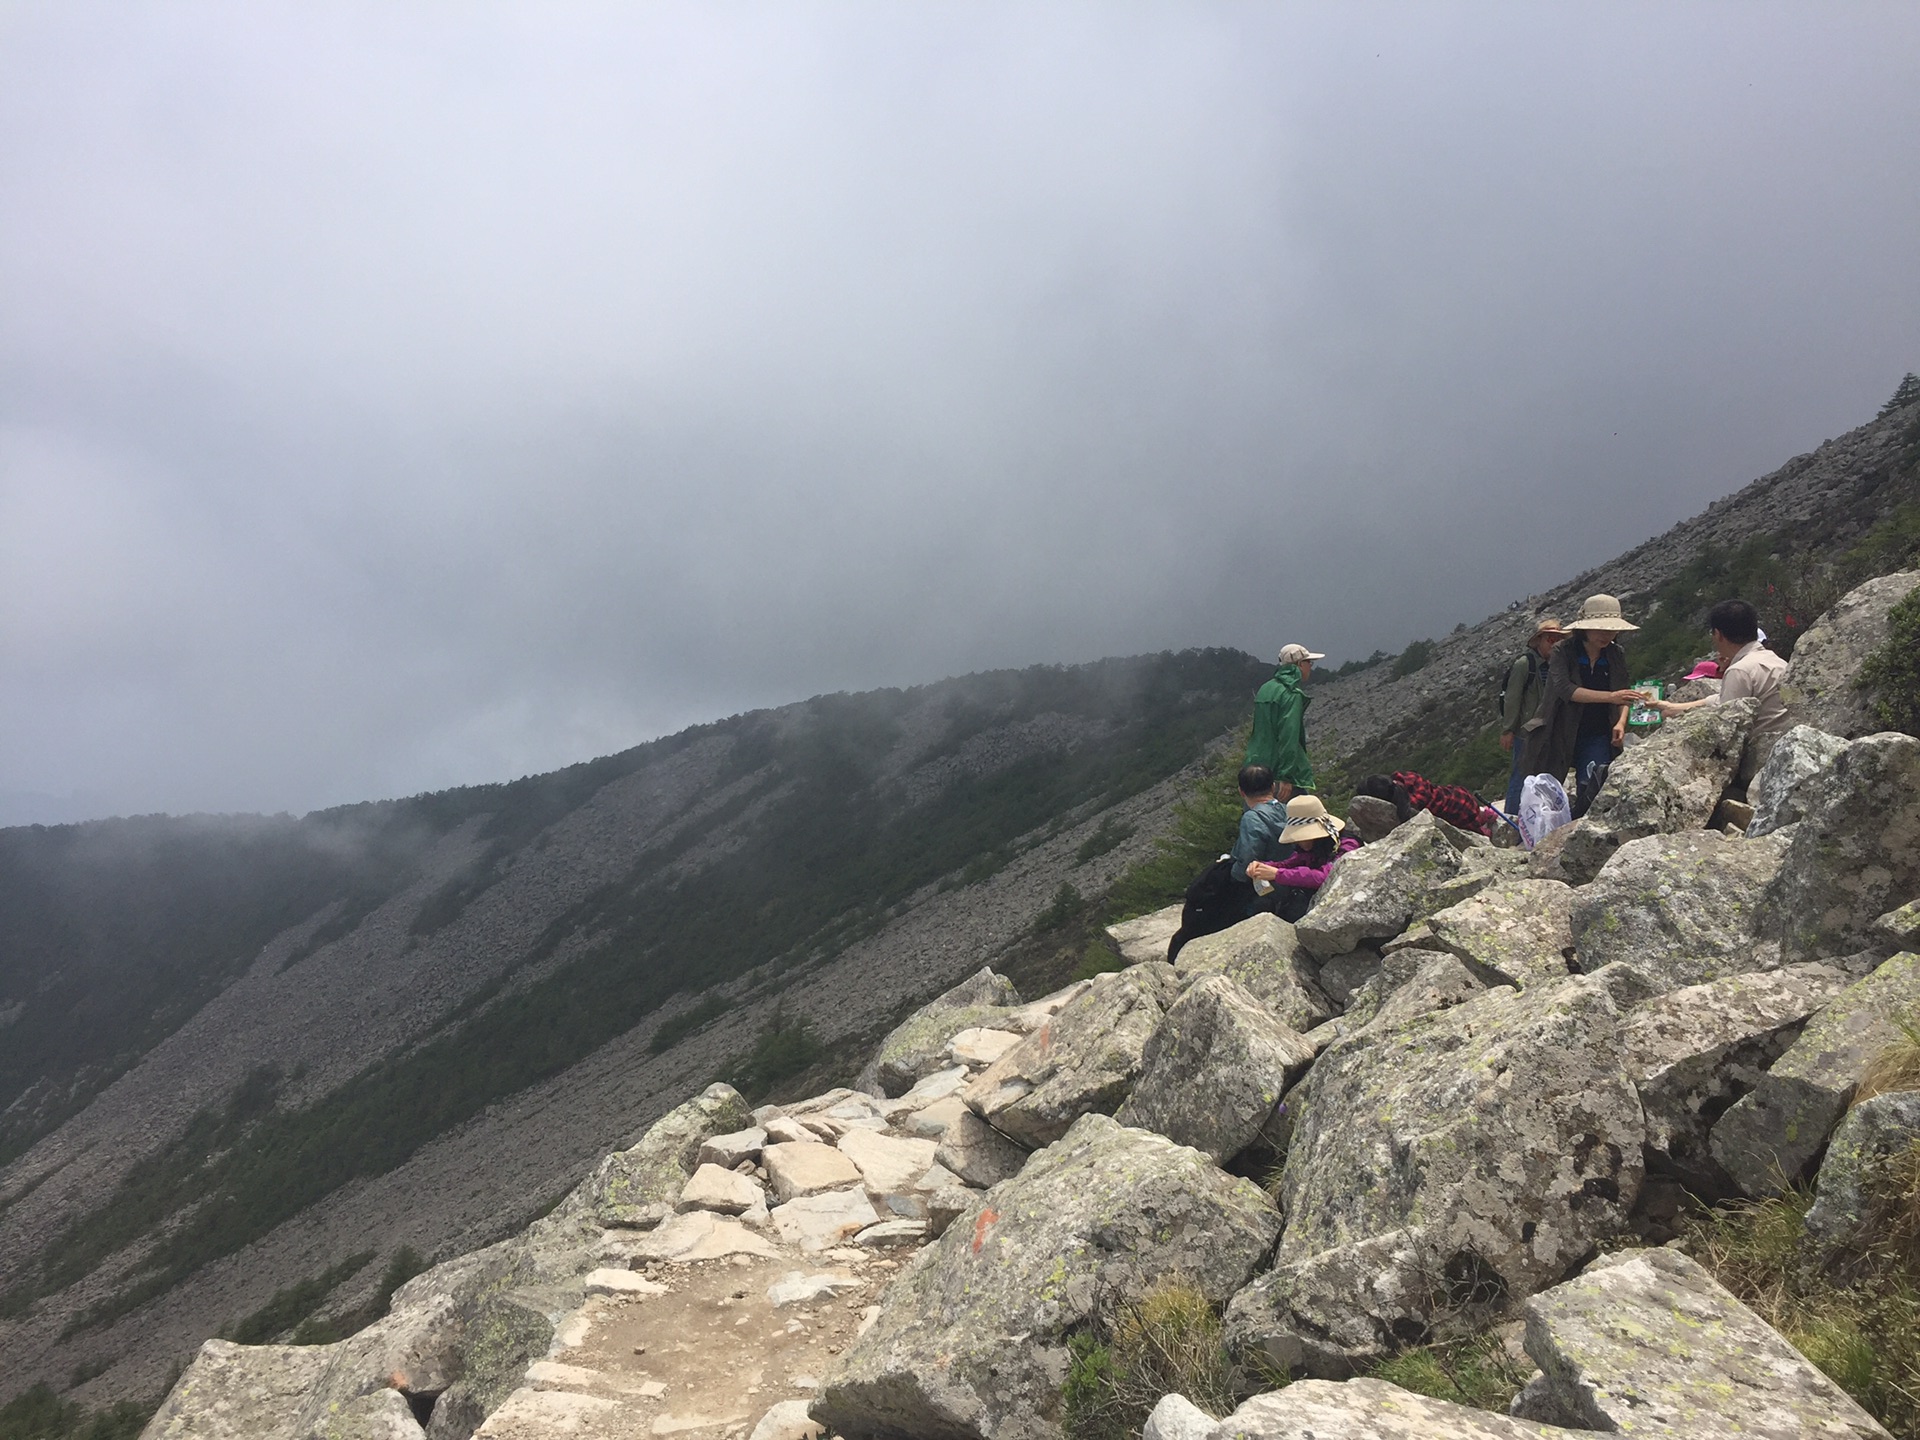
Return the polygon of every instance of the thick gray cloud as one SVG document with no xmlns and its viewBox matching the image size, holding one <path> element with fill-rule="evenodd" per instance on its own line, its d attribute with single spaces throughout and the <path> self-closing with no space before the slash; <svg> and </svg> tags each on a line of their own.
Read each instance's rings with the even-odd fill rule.
<svg viewBox="0 0 1920 1440">
<path fill-rule="evenodd" d="M 1869 414 L 1920 356 L 1920 9 L 1910 6 L 812 6 L 98 5 L 52 0 L 0 10 L 0 781 L 13 817 L 150 808 L 298 808 L 540 770 L 756 704 L 998 666 L 1218 642 L 1269 652 L 1292 637 L 1347 655 L 1444 631 L 1620 550 Z"/>
</svg>

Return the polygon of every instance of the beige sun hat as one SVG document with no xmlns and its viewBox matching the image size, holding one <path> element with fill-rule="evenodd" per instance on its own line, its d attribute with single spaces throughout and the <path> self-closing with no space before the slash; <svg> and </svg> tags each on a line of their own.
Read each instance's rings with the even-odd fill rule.
<svg viewBox="0 0 1920 1440">
<path fill-rule="evenodd" d="M 1637 631 L 1640 627 L 1624 620 L 1618 599 L 1612 595 L 1596 594 L 1587 598 L 1568 628 L 1575 630 L 1622 632 Z"/>
<path fill-rule="evenodd" d="M 1322 838 L 1336 838 L 1344 828 L 1344 822 L 1329 813 L 1318 796 L 1309 794 L 1294 797 L 1286 803 L 1287 820 L 1279 838 L 1286 843 L 1300 843 Z"/>
<path fill-rule="evenodd" d="M 1278 664 L 1297 664 L 1303 661 L 1316 661 L 1326 658 L 1323 653 L 1313 652 L 1305 646 L 1297 643 L 1286 645 L 1279 653 Z"/>
<path fill-rule="evenodd" d="M 1567 627 L 1562 625 L 1555 617 L 1543 616 L 1538 619 L 1528 641 L 1529 645 L 1543 634 L 1554 634 L 1564 636 L 1567 632 Z"/>
</svg>

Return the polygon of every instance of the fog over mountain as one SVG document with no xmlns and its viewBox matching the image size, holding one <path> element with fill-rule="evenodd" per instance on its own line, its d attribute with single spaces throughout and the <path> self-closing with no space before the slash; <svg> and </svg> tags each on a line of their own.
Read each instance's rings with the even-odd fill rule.
<svg viewBox="0 0 1920 1440">
<path fill-rule="evenodd" d="M 544 770 L 756 705 L 997 667 L 1214 643 L 1266 653 L 1293 637 L 1345 656 L 1441 633 L 1605 559 L 1867 416 L 1920 359 L 1920 11 L 1910 6 L 1379 7 L 649 6 L 100 5 L 49 0 L 0 10 L 0 823 L 149 809 L 298 809 Z"/>
</svg>

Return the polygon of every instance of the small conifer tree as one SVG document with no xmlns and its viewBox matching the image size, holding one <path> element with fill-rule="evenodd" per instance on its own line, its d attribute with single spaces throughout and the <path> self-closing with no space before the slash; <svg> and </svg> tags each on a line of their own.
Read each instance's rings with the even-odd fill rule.
<svg viewBox="0 0 1920 1440">
<path fill-rule="evenodd" d="M 1877 418 L 1882 418 L 1896 410 L 1903 408 L 1920 400 L 1920 376 L 1911 371 L 1906 373 L 1893 394 L 1880 410 Z"/>
</svg>

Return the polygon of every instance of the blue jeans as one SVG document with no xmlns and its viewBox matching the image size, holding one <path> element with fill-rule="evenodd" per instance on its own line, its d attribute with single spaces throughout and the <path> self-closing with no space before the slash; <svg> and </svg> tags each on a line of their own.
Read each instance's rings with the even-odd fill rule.
<svg viewBox="0 0 1920 1440">
<path fill-rule="evenodd" d="M 1598 735 L 1579 737 L 1576 741 L 1574 756 L 1575 794 L 1571 808 L 1574 819 L 1585 815 L 1602 787 L 1612 760 L 1615 756 L 1610 733 L 1604 732 Z"/>
<path fill-rule="evenodd" d="M 1505 813 L 1510 816 L 1517 815 L 1524 780 L 1529 772 L 1523 768 L 1526 735 L 1523 731 L 1513 735 L 1512 760 L 1504 807 Z"/>
</svg>

